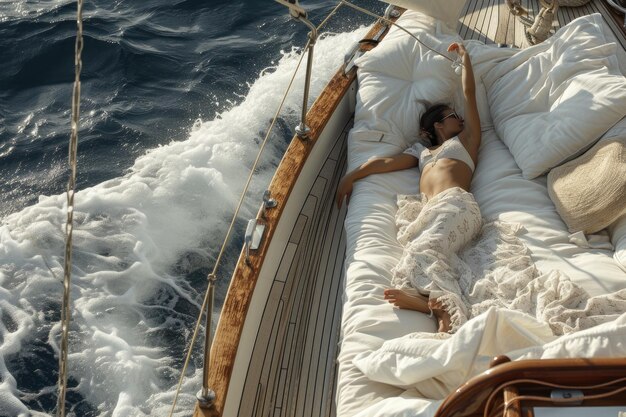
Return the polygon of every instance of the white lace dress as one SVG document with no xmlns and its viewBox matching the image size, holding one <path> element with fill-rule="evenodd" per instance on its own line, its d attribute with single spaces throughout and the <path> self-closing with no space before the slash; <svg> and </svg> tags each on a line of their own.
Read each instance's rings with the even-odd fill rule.
<svg viewBox="0 0 626 417">
<path fill-rule="evenodd" d="M 451 316 L 451 333 L 455 332 L 467 320 L 484 312 L 493 306 L 521 311 L 549 324 L 555 336 L 586 328 L 615 319 L 626 310 L 626 290 L 592 298 L 580 287 L 558 270 L 541 275 L 535 267 L 527 248 L 516 235 L 520 227 L 497 221 L 483 224 L 479 208 L 472 194 L 458 188 L 451 188 L 428 200 L 423 195 L 399 196 L 396 220 L 399 241 L 405 248 L 402 257 L 393 271 L 392 285 L 399 288 L 413 288 L 432 299 L 437 297 Z"/>
</svg>

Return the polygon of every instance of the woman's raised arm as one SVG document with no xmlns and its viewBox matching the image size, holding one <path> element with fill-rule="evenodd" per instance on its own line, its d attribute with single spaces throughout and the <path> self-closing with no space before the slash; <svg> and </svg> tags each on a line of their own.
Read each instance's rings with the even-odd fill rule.
<svg viewBox="0 0 626 417">
<path fill-rule="evenodd" d="M 476 99 L 476 88 L 473 70 L 469 54 L 462 43 L 453 43 L 449 46 L 448 51 L 456 51 L 461 58 L 462 66 L 462 83 L 465 106 L 465 112 L 464 116 L 465 126 L 464 130 L 459 135 L 459 137 L 469 151 L 472 157 L 476 162 L 481 139 L 481 131 L 479 114 Z"/>
</svg>

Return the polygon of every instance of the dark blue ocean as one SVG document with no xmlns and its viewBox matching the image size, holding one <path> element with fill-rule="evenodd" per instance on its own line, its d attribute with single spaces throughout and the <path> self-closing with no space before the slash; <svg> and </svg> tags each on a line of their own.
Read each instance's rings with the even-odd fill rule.
<svg viewBox="0 0 626 417">
<path fill-rule="evenodd" d="M 72 416 L 133 416 L 167 415 L 206 285 L 206 274 L 211 270 L 249 170 L 306 41 L 307 27 L 290 19 L 284 7 L 272 1 L 232 0 L 148 0 L 144 1 L 99 0 L 85 2 L 81 108 L 72 280 L 72 320 L 70 343 L 68 405 Z M 76 3 L 63 0 L 19 0 L 0 4 L 0 191 L 3 197 L 0 212 L 0 416 L 52 415 L 55 407 L 63 268 L 65 196 L 76 26 Z M 298 122 L 303 83 L 300 71 L 293 93 L 289 96 L 253 184 L 220 270 L 216 313 L 221 305 L 241 243 L 245 219 L 252 216 Z M 317 45 L 311 102 L 341 63 L 344 55 L 364 34 L 372 19 L 344 8 L 330 21 Z M 199 343 L 187 374 L 176 415 L 189 415 L 201 380 Z M 337 3 L 332 0 L 301 2 L 317 25 Z M 381 14 L 386 4 L 373 0 L 360 0 L 355 3 Z"/>
</svg>

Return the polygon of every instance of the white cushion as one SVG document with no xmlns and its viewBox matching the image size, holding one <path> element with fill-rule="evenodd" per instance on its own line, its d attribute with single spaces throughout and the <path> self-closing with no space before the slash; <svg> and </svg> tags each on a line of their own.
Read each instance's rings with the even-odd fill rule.
<svg viewBox="0 0 626 417">
<path fill-rule="evenodd" d="M 403 150 L 418 140 L 419 126 L 419 118 L 429 104 L 441 102 L 452 103 L 455 89 L 459 85 L 460 79 L 451 66 L 451 61 L 426 48 L 405 32 L 394 26 L 380 45 L 357 59 L 359 88 L 357 96 L 354 131 L 370 131 L 383 132 Z M 449 44 L 460 39 L 458 35 L 439 22 L 427 16 L 409 11 L 404 13 L 398 22 L 428 46 L 448 56 L 453 57 L 447 50 Z"/>
<path fill-rule="evenodd" d="M 490 108 L 496 131 L 511 151 L 525 178 L 532 179 L 545 173 L 550 169 L 583 153 L 605 132 L 626 114 L 626 78 L 621 74 L 615 39 L 599 13 L 577 19 L 561 29 L 547 41 L 521 51 L 509 59 L 499 64 L 486 74 L 483 80 L 487 87 Z"/>
<path fill-rule="evenodd" d="M 393 4 L 406 9 L 420 12 L 424 14 L 435 18 L 443 22 L 453 29 L 457 27 L 456 26 L 462 10 L 467 0 L 390 0 L 392 1 L 385 0 L 386 3 Z"/>
<path fill-rule="evenodd" d="M 419 171 L 415 169 L 370 176 L 356 182 L 345 221 L 346 243 L 346 269 L 336 402 L 337 416 L 412 415 L 431 407 L 432 402 L 420 398 L 416 392 L 369 380 L 353 363 L 352 359 L 361 352 L 371 352 L 380 348 L 385 341 L 417 331 L 435 332 L 436 321 L 421 313 L 393 308 L 383 297 L 383 290 L 390 285 L 391 271 L 403 251 L 396 238 L 395 218 L 397 194 L 418 193 Z M 569 242 L 567 230 L 548 196 L 544 177 L 534 181 L 525 180 L 506 146 L 490 130 L 483 132 L 479 161 L 472 183 L 472 189 L 485 218 L 523 224 L 528 233 L 520 236 L 528 246 L 540 271 L 561 270 L 586 289 L 592 296 L 612 292 L 624 287 L 626 275 L 613 260 L 613 252 L 606 250 L 581 248 Z M 372 78 L 367 80 L 360 78 L 359 102 L 357 108 L 355 128 L 350 132 L 348 144 L 348 171 L 373 156 L 388 155 L 401 152 L 417 134 L 418 112 L 415 107 L 405 108 L 407 91 L 397 86 L 390 90 L 383 80 L 375 80 L 373 72 L 366 66 L 358 71 L 368 71 Z M 466 40 L 477 78 L 477 90 L 481 88 L 479 74 L 489 70 L 500 60 L 514 54 L 514 50 L 484 46 L 480 47 Z M 437 25 L 432 19 L 410 12 L 405 18 L 412 16 L 417 22 L 405 22 L 422 40 L 422 34 L 416 27 L 421 26 L 429 38 L 435 38 Z M 377 74 L 403 86 L 432 80 L 420 73 L 412 81 L 387 75 L 393 65 L 383 62 L 375 63 L 380 70 Z M 485 95 L 477 91 L 482 124 L 489 121 Z M 459 92 L 460 78 L 456 74 L 450 91 Z M 399 127 L 404 119 L 414 123 L 412 130 Z M 373 59 L 375 50 L 362 57 L 363 62 Z M 402 403 L 406 407 L 404 415 L 395 412 Z M 451 72 L 448 60 L 439 67 Z M 433 74 L 432 70 L 424 68 L 424 74 Z M 497 61 L 490 61 L 486 55 L 492 55 Z M 395 29 L 391 35 L 401 36 Z M 376 49 L 384 46 L 386 39 Z"/>
</svg>

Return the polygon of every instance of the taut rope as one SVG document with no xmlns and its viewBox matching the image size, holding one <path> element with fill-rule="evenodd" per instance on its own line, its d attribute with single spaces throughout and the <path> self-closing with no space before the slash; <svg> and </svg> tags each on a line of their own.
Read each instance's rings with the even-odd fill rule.
<svg viewBox="0 0 626 417">
<path fill-rule="evenodd" d="M 61 345 L 59 360 L 58 396 L 57 403 L 57 415 L 61 417 L 65 416 L 65 401 L 67 389 L 67 367 L 68 347 L 69 327 L 71 319 L 70 303 L 71 281 L 72 244 L 73 226 L 74 202 L 76 180 L 77 162 L 77 152 L 80 100 L 80 74 L 82 69 L 83 29 L 82 15 L 83 1 L 77 0 L 77 33 L 75 45 L 75 75 L 72 98 L 71 131 L 69 149 L 69 156 L 70 174 L 67 187 L 67 217 L 65 231 L 66 239 L 64 265 L 64 276 L 63 283 L 64 289 L 62 302 L 61 321 L 62 328 Z"/>
</svg>

